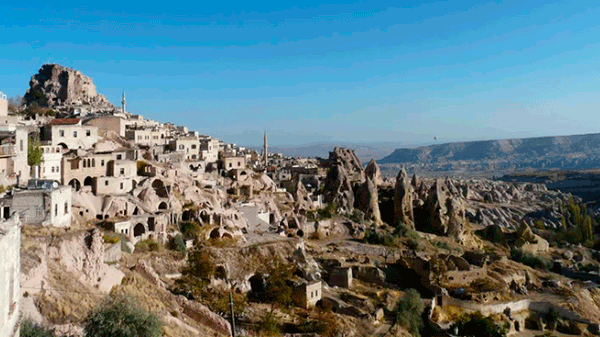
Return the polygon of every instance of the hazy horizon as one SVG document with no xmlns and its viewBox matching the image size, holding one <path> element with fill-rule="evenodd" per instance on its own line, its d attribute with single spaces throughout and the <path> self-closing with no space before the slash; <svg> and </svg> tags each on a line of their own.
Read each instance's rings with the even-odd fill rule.
<svg viewBox="0 0 600 337">
<path fill-rule="evenodd" d="M 10 96 L 25 94 L 30 77 L 45 63 L 56 63 L 76 69 L 93 78 L 98 91 L 117 105 L 125 88 L 130 111 L 164 122 L 169 121 L 230 142 L 247 146 L 260 145 L 264 129 L 269 133 L 269 144 L 282 147 L 334 142 L 420 144 L 448 142 L 565 135 L 597 132 L 597 104 L 600 30 L 596 23 L 600 9 L 592 2 L 560 2 L 547 5 L 542 1 L 468 2 L 413 2 L 397 8 L 397 2 L 363 1 L 346 4 L 246 2 L 146 5 L 108 0 L 90 8 L 72 0 L 57 5 L 33 1 L 0 4 L 3 20 L 3 42 L 0 46 L 0 90 Z"/>
</svg>

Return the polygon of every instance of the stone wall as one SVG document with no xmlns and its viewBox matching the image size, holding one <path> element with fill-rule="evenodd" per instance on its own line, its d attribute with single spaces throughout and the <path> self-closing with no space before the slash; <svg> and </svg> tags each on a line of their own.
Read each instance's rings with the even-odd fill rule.
<svg viewBox="0 0 600 337">
<path fill-rule="evenodd" d="M 20 238 L 21 234 L 20 223 L 17 217 L 14 216 L 10 219 L 0 223 L 0 336 L 12 337 L 14 332 L 18 329 L 20 292 Z"/>
</svg>

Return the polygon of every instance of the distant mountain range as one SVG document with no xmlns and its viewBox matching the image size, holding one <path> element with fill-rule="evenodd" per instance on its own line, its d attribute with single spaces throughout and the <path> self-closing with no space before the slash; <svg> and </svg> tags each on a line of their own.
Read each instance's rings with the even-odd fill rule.
<svg viewBox="0 0 600 337">
<path fill-rule="evenodd" d="M 557 136 L 481 141 L 457 142 L 424 146 L 413 148 L 403 148 L 397 149 L 378 162 L 382 164 L 400 164 L 417 171 L 493 171 L 531 169 L 587 169 L 600 167 L 600 134 L 584 134 L 583 135 Z"/>
<path fill-rule="evenodd" d="M 286 156 L 301 157 L 317 157 L 328 158 L 330 152 L 336 147 L 343 147 L 354 150 L 357 155 L 364 165 L 372 158 L 378 160 L 388 155 L 399 147 L 414 146 L 424 145 L 422 144 L 413 144 L 393 142 L 359 143 L 330 142 L 332 143 L 316 143 L 299 145 L 269 146 L 268 151 L 272 153 L 281 153 Z M 248 147 L 257 151 L 261 151 L 263 147 L 253 146 Z"/>
</svg>

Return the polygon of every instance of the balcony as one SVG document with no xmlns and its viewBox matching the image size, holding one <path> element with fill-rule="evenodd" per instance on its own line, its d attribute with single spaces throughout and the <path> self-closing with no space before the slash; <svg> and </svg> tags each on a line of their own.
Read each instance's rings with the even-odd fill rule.
<svg viewBox="0 0 600 337">
<path fill-rule="evenodd" d="M 0 157 L 7 157 L 14 156 L 15 154 L 15 146 L 12 144 L 7 144 L 3 145 L 0 145 Z"/>
</svg>

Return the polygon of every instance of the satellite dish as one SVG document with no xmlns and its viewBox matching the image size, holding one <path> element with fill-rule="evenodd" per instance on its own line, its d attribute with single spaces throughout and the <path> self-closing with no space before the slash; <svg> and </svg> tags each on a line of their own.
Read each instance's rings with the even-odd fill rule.
<svg viewBox="0 0 600 337">
<path fill-rule="evenodd" d="M 58 188 L 59 185 L 58 184 L 55 180 L 52 184 L 53 189 L 54 188 Z"/>
</svg>

